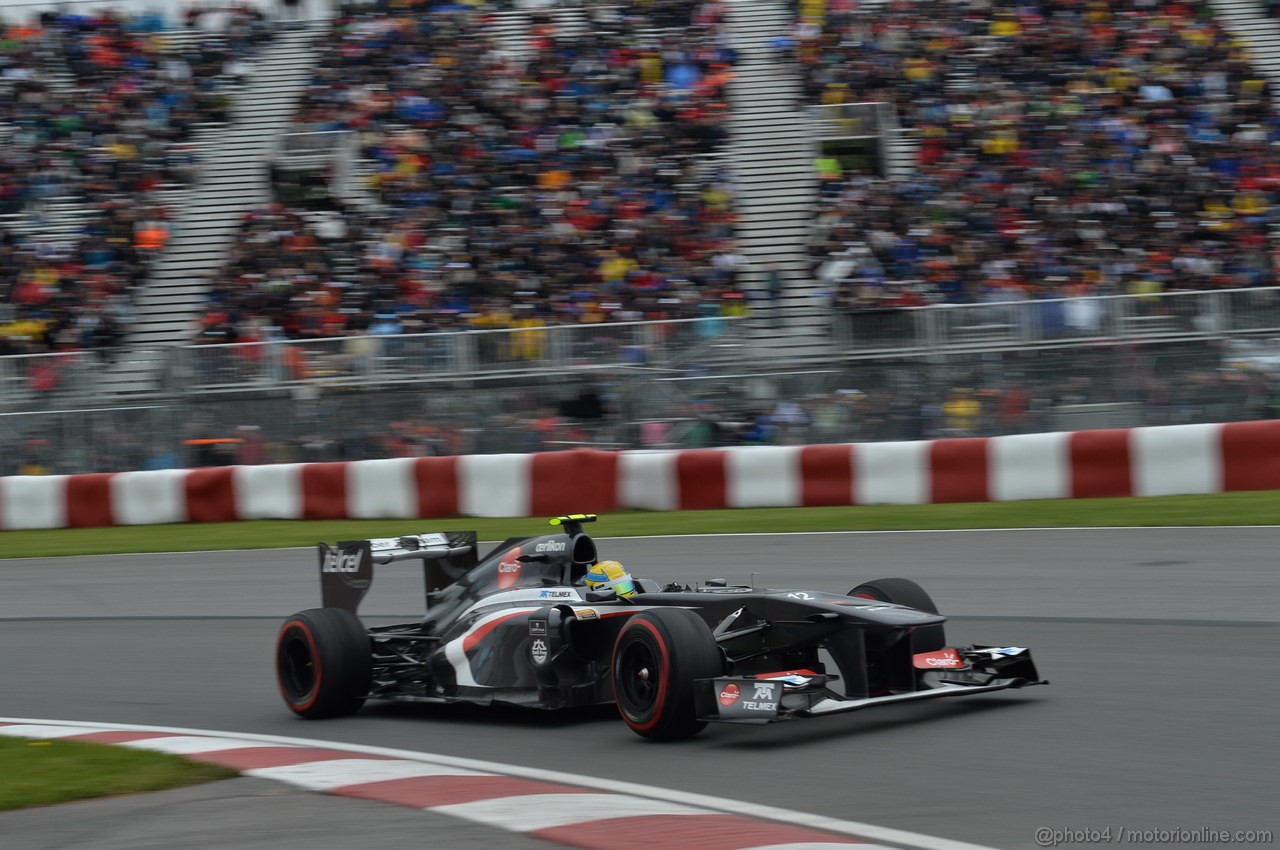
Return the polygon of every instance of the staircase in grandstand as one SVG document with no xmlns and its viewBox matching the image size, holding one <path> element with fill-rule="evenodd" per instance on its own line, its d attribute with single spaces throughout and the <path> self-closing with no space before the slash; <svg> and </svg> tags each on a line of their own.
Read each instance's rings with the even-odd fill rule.
<svg viewBox="0 0 1280 850">
<path fill-rule="evenodd" d="M 1215 15 L 1221 25 L 1247 47 L 1252 67 L 1260 72 L 1271 84 L 1273 109 L 1280 108 L 1280 22 L 1268 16 L 1261 0 L 1211 0 Z M 1280 224 L 1272 222 L 1271 227 L 1271 236 L 1273 243 L 1280 241 Z"/>
<path fill-rule="evenodd" d="M 1280 22 L 1268 16 L 1261 0 L 1211 0 L 1210 4 L 1220 24 L 1247 47 L 1252 67 L 1258 70 L 1271 82 L 1273 104 L 1280 106 Z"/>
<path fill-rule="evenodd" d="M 33 201 L 21 212 L 0 216 L 0 229 L 13 234 L 46 242 L 70 239 L 80 232 L 93 215 L 93 209 L 77 195 L 55 195 Z M 83 97 L 83 91 L 77 88 L 75 78 L 61 53 L 51 52 L 44 58 L 46 64 L 41 78 L 50 91 L 58 95 L 72 95 L 72 99 Z M 180 210 L 191 195 L 191 187 L 183 184 L 167 184 L 159 187 L 153 196 L 171 210 Z M 198 33 L 191 30 L 178 30 L 163 33 L 162 38 L 168 46 L 180 49 L 196 41 L 212 38 L 208 33 Z M 201 133 L 198 128 L 190 144 L 197 150 L 201 142 Z M 17 128 L 0 126 L 0 145 L 6 141 L 6 132 Z M 219 79 L 219 84 L 230 84 L 226 79 Z"/>
<path fill-rule="evenodd" d="M 491 19 L 488 29 L 500 50 L 517 59 L 526 59 L 533 53 L 529 43 L 533 35 L 533 24 L 535 15 L 544 18 L 554 29 L 554 35 L 559 38 L 569 38 L 584 34 L 590 30 L 590 23 L 585 12 L 580 8 L 568 6 L 557 6 L 549 8 L 512 8 L 496 12 Z"/>
<path fill-rule="evenodd" d="M 230 124 L 205 128 L 198 135 L 200 172 L 197 184 L 177 216 L 170 242 L 137 301 L 138 319 L 126 342 L 129 351 L 110 373 L 110 382 L 121 391 L 150 389 L 156 363 L 156 348 L 186 342 L 193 334 L 193 322 L 200 313 L 209 277 L 224 260 L 244 213 L 270 199 L 265 156 L 289 121 L 298 95 L 308 82 L 314 62 L 311 44 L 327 22 L 314 21 L 295 29 L 283 30 L 256 57 L 249 82 L 235 95 Z"/>
<path fill-rule="evenodd" d="M 748 262 L 746 285 L 756 300 L 756 335 L 776 355 L 821 356 L 830 350 L 829 311 L 819 287 L 812 277 L 806 251 L 816 193 L 816 182 L 812 166 L 814 148 L 809 119 L 801 104 L 802 88 L 798 66 L 772 42 L 789 35 L 794 17 L 793 4 L 779 0 L 734 0 L 726 5 L 726 22 L 730 44 L 738 54 L 730 94 L 733 111 L 729 150 L 735 180 L 739 245 Z M 776 307 L 769 302 L 766 277 L 770 263 L 783 275 L 785 286 Z"/>
</svg>

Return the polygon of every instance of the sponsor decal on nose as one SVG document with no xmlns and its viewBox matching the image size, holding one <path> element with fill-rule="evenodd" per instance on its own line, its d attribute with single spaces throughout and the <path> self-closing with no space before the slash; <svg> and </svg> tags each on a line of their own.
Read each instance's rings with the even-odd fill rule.
<svg viewBox="0 0 1280 850">
<path fill-rule="evenodd" d="M 914 654 L 913 659 L 914 666 L 918 669 L 946 669 L 957 668 L 965 666 L 965 662 L 953 648 L 947 648 L 933 652 Z"/>
</svg>

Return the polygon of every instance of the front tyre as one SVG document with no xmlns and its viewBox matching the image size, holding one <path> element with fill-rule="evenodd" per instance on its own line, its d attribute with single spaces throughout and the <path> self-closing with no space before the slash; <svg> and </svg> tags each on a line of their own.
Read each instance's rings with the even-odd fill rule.
<svg viewBox="0 0 1280 850">
<path fill-rule="evenodd" d="M 358 710 L 364 703 L 372 681 L 372 653 L 368 633 L 358 617 L 345 609 L 319 608 L 298 612 L 285 622 L 278 635 L 276 649 L 276 668 L 278 685 L 285 702 L 295 714 L 308 719 L 320 719 L 348 715 Z"/>
<path fill-rule="evenodd" d="M 938 608 L 929 595 L 917 582 L 903 578 L 887 578 L 864 583 L 851 590 L 847 595 L 854 597 L 875 600 L 908 607 L 929 613 L 938 614 Z M 913 651 L 917 653 L 932 652 L 947 647 L 944 625 L 931 625 L 916 628 L 911 635 Z"/>
<path fill-rule="evenodd" d="M 621 630 L 615 643 L 612 660 L 612 680 L 615 700 L 624 721 L 637 735 L 654 740 L 678 740 L 692 737 L 708 725 L 697 718 L 694 680 L 718 677 L 724 673 L 723 656 L 707 624 L 694 611 L 678 608 L 657 608 L 632 616 Z"/>
</svg>

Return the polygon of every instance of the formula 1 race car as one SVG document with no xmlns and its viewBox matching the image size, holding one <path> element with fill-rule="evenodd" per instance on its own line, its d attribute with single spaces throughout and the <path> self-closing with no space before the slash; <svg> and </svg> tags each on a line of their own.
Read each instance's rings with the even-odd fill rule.
<svg viewBox="0 0 1280 850">
<path fill-rule="evenodd" d="M 300 612 L 285 622 L 277 638 L 276 663 L 279 688 L 290 710 L 307 719 L 354 713 L 368 699 L 442 703 L 510 704 L 547 709 L 615 702 L 627 726 L 645 738 L 673 740 L 693 736 L 711 721 L 757 724 L 850 711 L 878 705 L 1042 685 L 1028 649 L 1009 646 L 947 646 L 943 622 L 929 596 L 914 582 L 898 578 L 865 582 L 844 595 L 796 589 L 764 590 L 713 579 L 695 587 L 634 579 L 624 596 L 616 588 L 590 589 L 586 577 L 598 563 L 595 541 L 582 529 L 594 515 L 571 515 L 550 520 L 559 531 L 539 537 L 508 539 L 480 560 L 474 532 L 444 532 L 318 545 L 323 607 Z M 423 562 L 427 614 L 418 622 L 367 628 L 355 614 L 378 565 L 407 560 Z"/>
</svg>

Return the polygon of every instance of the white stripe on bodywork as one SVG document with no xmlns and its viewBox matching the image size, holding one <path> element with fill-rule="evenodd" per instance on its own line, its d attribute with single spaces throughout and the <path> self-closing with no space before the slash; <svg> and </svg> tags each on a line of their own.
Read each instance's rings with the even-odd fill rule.
<svg viewBox="0 0 1280 850">
<path fill-rule="evenodd" d="M 478 776 L 491 775 L 463 768 L 397 760 L 352 758 L 348 759 L 332 759 L 300 764 L 249 769 L 242 772 L 247 775 L 283 782 L 294 786 L 317 791 L 326 791 L 344 787 L 384 781 L 430 776 Z"/>
<path fill-rule="evenodd" d="M 557 793 L 502 797 L 471 802 L 429 807 L 431 811 L 515 831 L 526 832 L 622 817 L 661 815 L 708 815 L 709 811 L 671 802 L 620 795 L 587 792 L 583 793 Z"/>
<path fill-rule="evenodd" d="M 475 680 L 470 667 L 470 663 L 463 648 L 466 638 L 490 622 L 512 614 L 525 614 L 534 612 L 539 608 L 504 608 L 481 617 L 462 635 L 446 644 L 444 648 L 445 657 L 454 668 L 457 686 L 485 687 Z"/>
<path fill-rule="evenodd" d="M 561 586 L 559 587 L 521 588 L 491 594 L 477 601 L 460 614 L 457 619 L 461 620 L 474 612 L 497 605 L 507 605 L 520 602 L 534 602 L 544 605 L 583 603 L 578 589 Z M 549 590 L 569 590 L 573 592 L 574 596 L 554 598 L 540 596 Z"/>
</svg>

